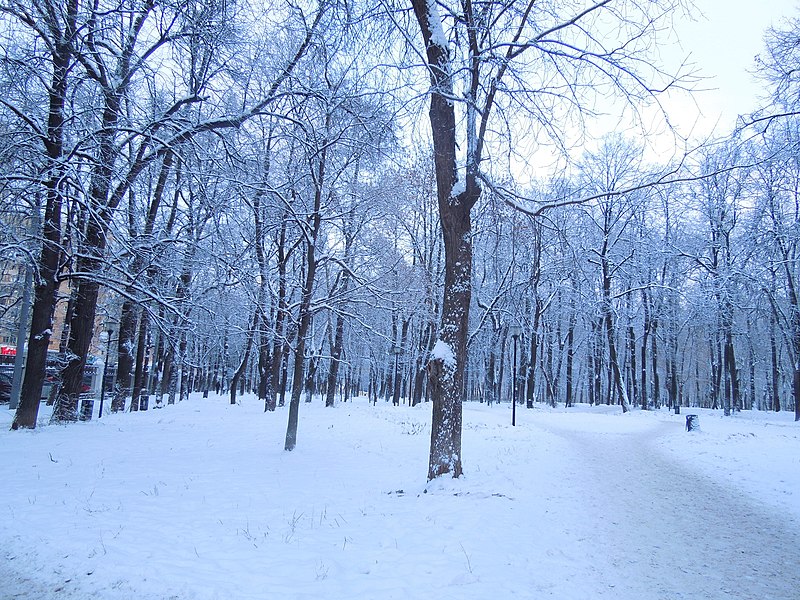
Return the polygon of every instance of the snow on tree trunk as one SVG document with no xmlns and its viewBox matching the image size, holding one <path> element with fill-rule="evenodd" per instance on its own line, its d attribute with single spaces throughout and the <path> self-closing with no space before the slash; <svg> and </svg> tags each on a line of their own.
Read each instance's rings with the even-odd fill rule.
<svg viewBox="0 0 800 600">
<path fill-rule="evenodd" d="M 38 274 L 31 314 L 31 321 L 25 372 L 22 384 L 20 401 L 11 428 L 35 428 L 46 369 L 47 351 L 52 331 L 52 322 L 57 299 L 58 277 L 61 266 L 61 217 L 64 200 L 62 188 L 65 119 L 65 107 L 68 85 L 68 77 L 73 48 L 70 37 L 76 29 L 77 11 L 77 2 L 71 0 L 63 9 L 64 23 L 53 17 L 45 29 L 53 34 L 52 53 L 52 72 L 48 94 L 48 117 L 46 135 L 44 142 L 47 170 L 50 174 L 44 183 L 46 202 L 43 227 L 43 243 L 38 265 Z"/>
</svg>

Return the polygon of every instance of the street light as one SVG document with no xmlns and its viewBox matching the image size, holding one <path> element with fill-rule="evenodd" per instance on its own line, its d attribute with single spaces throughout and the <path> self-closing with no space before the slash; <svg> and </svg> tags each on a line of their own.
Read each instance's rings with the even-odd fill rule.
<svg viewBox="0 0 800 600">
<path fill-rule="evenodd" d="M 109 329 L 100 333 L 100 341 L 106 343 L 106 354 L 101 383 L 101 389 L 98 419 L 102 417 L 107 378 L 108 365 L 110 358 L 110 347 L 113 330 Z"/>
<path fill-rule="evenodd" d="M 402 348 L 398 345 L 393 346 L 391 350 L 395 357 L 394 378 L 393 405 L 399 405 L 399 392 L 400 390 L 398 374 L 398 364 L 399 356 L 402 352 Z"/>
<path fill-rule="evenodd" d="M 513 355 L 512 378 L 512 426 L 515 426 L 516 416 L 517 375 L 517 343 L 518 339 L 522 334 L 522 328 L 518 325 L 509 325 L 509 333 L 513 340 Z"/>
</svg>

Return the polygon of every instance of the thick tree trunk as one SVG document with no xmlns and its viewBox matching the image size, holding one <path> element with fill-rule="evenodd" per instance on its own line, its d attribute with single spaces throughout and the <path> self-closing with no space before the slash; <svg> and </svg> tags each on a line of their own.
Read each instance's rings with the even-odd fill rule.
<svg viewBox="0 0 800 600">
<path fill-rule="evenodd" d="M 143 310 L 140 317 L 137 338 L 135 364 L 130 411 L 138 411 L 140 408 L 140 400 L 145 384 L 145 366 L 147 345 L 148 313 Z"/>
<path fill-rule="evenodd" d="M 70 335 L 68 348 L 70 359 L 60 373 L 61 390 L 52 415 L 52 422 L 78 421 L 78 403 L 83 383 L 84 370 L 87 360 L 89 349 L 93 335 L 99 290 L 99 282 L 89 279 L 79 279 L 77 288 L 75 306 L 70 325 Z M 98 273 L 105 246 L 105 232 L 99 221 L 99 216 L 91 215 L 86 230 L 85 253 L 77 260 L 77 269 L 79 273 Z"/>
<path fill-rule="evenodd" d="M 112 412 L 124 411 L 127 399 L 131 396 L 132 377 L 134 364 L 134 353 L 136 334 L 138 322 L 137 315 L 137 306 L 132 300 L 126 299 L 122 305 L 117 352 L 117 374 L 115 394 L 113 399 L 111 408 Z"/>
<path fill-rule="evenodd" d="M 115 204 L 109 200 L 116 150 L 114 134 L 121 107 L 123 90 L 105 88 L 103 92 L 102 128 L 98 135 L 97 153 L 91 175 L 91 184 L 87 199 L 88 205 L 84 208 L 85 230 L 77 263 L 77 271 L 80 275 L 78 282 L 75 311 L 70 322 L 69 350 L 71 359 L 61 372 L 62 385 L 59 399 L 52 416 L 54 421 L 77 420 L 77 405 L 89 348 L 93 335 L 100 285 L 93 276 L 100 271 L 107 241 L 106 234 Z M 126 51 L 133 51 L 128 45 Z"/>
<path fill-rule="evenodd" d="M 467 354 L 467 331 L 471 292 L 472 239 L 469 210 L 458 204 L 448 206 L 447 214 L 442 214 L 445 252 L 445 281 L 442 317 L 439 339 L 428 367 L 429 381 L 433 403 L 433 414 L 428 476 L 429 481 L 446 473 L 458 478 L 462 473 L 461 450 L 463 376 Z"/>
<path fill-rule="evenodd" d="M 51 31 L 55 37 L 52 52 L 52 71 L 48 102 L 47 136 L 44 143 L 48 164 L 48 174 L 45 183 L 45 209 L 43 227 L 43 244 L 38 263 L 38 270 L 33 301 L 25 371 L 21 389 L 20 400 L 11 429 L 35 428 L 46 371 L 47 352 L 52 332 L 52 322 L 56 304 L 61 264 L 61 215 L 64 204 L 63 189 L 63 165 L 65 110 L 69 68 L 72 55 L 72 45 L 78 7 L 77 0 L 67 0 L 65 13 L 66 21 L 64 31 L 59 31 L 57 22 L 50 23 Z"/>
<path fill-rule="evenodd" d="M 476 129 L 478 82 L 477 66 L 473 64 L 471 102 L 466 102 L 466 161 L 463 180 L 459 181 L 456 158 L 456 123 L 451 59 L 447 41 L 442 32 L 442 22 L 437 3 L 426 0 L 412 0 L 412 7 L 423 38 L 431 85 L 429 114 L 433 143 L 438 207 L 443 236 L 445 260 L 444 293 L 439 334 L 428 367 L 429 389 L 433 403 L 433 414 L 428 475 L 429 480 L 445 474 L 457 477 L 462 474 L 461 451 L 462 413 L 461 404 L 467 355 L 468 324 L 471 295 L 472 255 L 471 211 L 481 194 L 478 178 L 483 134 Z M 491 109 L 487 101 L 483 124 Z"/>
<path fill-rule="evenodd" d="M 344 332 L 344 315 L 338 314 L 336 320 L 334 342 L 331 353 L 331 362 L 327 377 L 325 407 L 333 407 L 334 403 L 343 346 Z"/>
</svg>

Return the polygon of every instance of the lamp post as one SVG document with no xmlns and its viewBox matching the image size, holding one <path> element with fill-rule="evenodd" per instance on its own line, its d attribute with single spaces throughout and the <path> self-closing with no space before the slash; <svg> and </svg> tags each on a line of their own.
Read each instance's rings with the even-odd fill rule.
<svg viewBox="0 0 800 600">
<path fill-rule="evenodd" d="M 512 377 L 512 426 L 515 426 L 516 422 L 516 406 L 517 384 L 517 342 L 522 333 L 522 328 L 518 325 L 509 325 L 509 333 L 513 340 L 513 354 Z"/>
<path fill-rule="evenodd" d="M 104 399 L 106 388 L 108 365 L 110 358 L 110 347 L 113 330 L 109 329 L 109 330 L 101 332 L 100 337 L 100 341 L 106 343 L 106 354 L 102 376 L 101 383 L 101 389 L 98 419 L 101 418 L 103 413 Z"/>
<path fill-rule="evenodd" d="M 402 348 L 398 345 L 392 347 L 392 352 L 395 358 L 394 375 L 393 405 L 399 405 L 399 396 L 400 388 L 398 374 L 398 366 L 399 356 L 402 352 Z"/>
</svg>

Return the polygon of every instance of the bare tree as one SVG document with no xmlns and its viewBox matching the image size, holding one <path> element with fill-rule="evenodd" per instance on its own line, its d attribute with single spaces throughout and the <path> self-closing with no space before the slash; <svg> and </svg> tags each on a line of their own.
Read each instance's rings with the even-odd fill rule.
<svg viewBox="0 0 800 600">
<path fill-rule="evenodd" d="M 100 6 L 82 7 L 73 1 L 48 1 L 43 3 L 10 1 L 1 6 L 4 18 L 23 29 L 21 48 L 46 49 L 36 60 L 47 63 L 42 72 L 52 72 L 52 82 L 38 79 L 48 98 L 48 109 L 43 112 L 37 104 L 8 101 L 3 106 L 41 142 L 45 177 L 39 178 L 45 199 L 44 242 L 40 261 L 25 379 L 14 428 L 35 426 L 61 266 L 64 233 L 61 221 L 67 189 L 74 197 L 80 221 L 71 247 L 76 250 L 71 274 L 75 299 L 69 330 L 69 360 L 63 370 L 62 400 L 54 414 L 69 419 L 76 418 L 76 403 L 94 327 L 102 269 L 111 226 L 118 207 L 138 177 L 152 164 L 176 151 L 180 145 L 205 132 L 236 128 L 260 113 L 280 96 L 282 86 L 307 51 L 329 7 L 323 2 L 308 16 L 295 6 L 287 12 L 300 27 L 299 43 L 290 44 L 289 57 L 272 73 L 271 82 L 254 102 L 231 109 L 224 98 L 199 97 L 198 93 L 212 77 L 232 83 L 230 75 L 209 57 L 226 57 L 182 51 L 180 44 L 195 39 L 194 49 L 211 43 L 206 37 L 227 28 L 227 18 L 215 18 L 228 9 L 224 3 L 199 6 L 160 5 L 148 0 L 111 7 Z M 152 75 L 168 53 L 178 68 L 185 59 L 193 68 L 175 72 L 170 91 L 159 89 L 161 81 Z M 65 148 L 65 126 L 75 127 L 75 148 Z M 147 94 L 161 94 L 174 96 L 166 107 Z M 87 107 L 70 107 L 75 98 L 89 102 Z M 191 112 L 191 106 L 207 103 L 209 110 Z M 68 107 L 75 118 L 67 120 Z"/>
<path fill-rule="evenodd" d="M 2 11 L 9 21 L 8 26 L 12 29 L 20 28 L 30 32 L 31 41 L 40 43 L 47 51 L 39 59 L 43 73 L 50 73 L 49 81 L 44 82 L 47 109 L 38 115 L 25 110 L 24 97 L 17 103 L 5 99 L 2 104 L 23 122 L 42 149 L 42 194 L 44 198 L 43 241 L 37 270 L 25 375 L 22 386 L 20 403 L 12 425 L 13 429 L 35 427 L 44 379 L 47 350 L 52 332 L 52 319 L 55 308 L 62 254 L 62 213 L 65 203 L 66 148 L 65 129 L 70 71 L 76 63 L 73 41 L 79 27 L 78 2 L 73 0 L 62 3 L 54 0 L 31 6 L 24 2 L 3 3 Z M 24 57 L 18 65 L 31 64 L 30 57 Z"/>
<path fill-rule="evenodd" d="M 767 263 L 771 278 L 762 285 L 770 303 L 770 333 L 771 361 L 774 366 L 771 382 L 772 406 L 779 411 L 777 343 L 775 337 L 776 326 L 780 325 L 785 337 L 792 364 L 792 395 L 795 407 L 795 420 L 800 421 L 800 282 L 798 276 L 800 261 L 800 241 L 797 234 L 797 224 L 800 220 L 800 162 L 795 151 L 800 137 L 796 119 L 786 119 L 772 127 L 764 149 L 767 159 L 755 169 L 758 203 L 757 246 L 765 251 L 761 258 Z"/>
<path fill-rule="evenodd" d="M 481 194 L 481 181 L 486 179 L 486 164 L 498 169 L 492 147 L 519 127 L 531 127 L 564 148 L 568 114 L 589 111 L 591 94 L 613 88 L 630 97 L 647 97 L 675 82 L 672 77 L 665 77 L 647 59 L 647 49 L 673 4 L 652 6 L 635 2 L 615 3 L 605 0 L 578 7 L 550 2 L 440 2 L 436 0 L 411 0 L 424 45 L 424 61 L 430 80 L 430 122 L 434 146 L 438 204 L 445 248 L 445 285 L 439 338 L 429 369 L 434 404 L 428 479 L 448 474 L 457 478 L 461 473 L 461 403 L 466 357 L 472 269 L 471 212 Z M 506 148 L 515 148 L 516 139 L 508 139 Z"/>
</svg>

